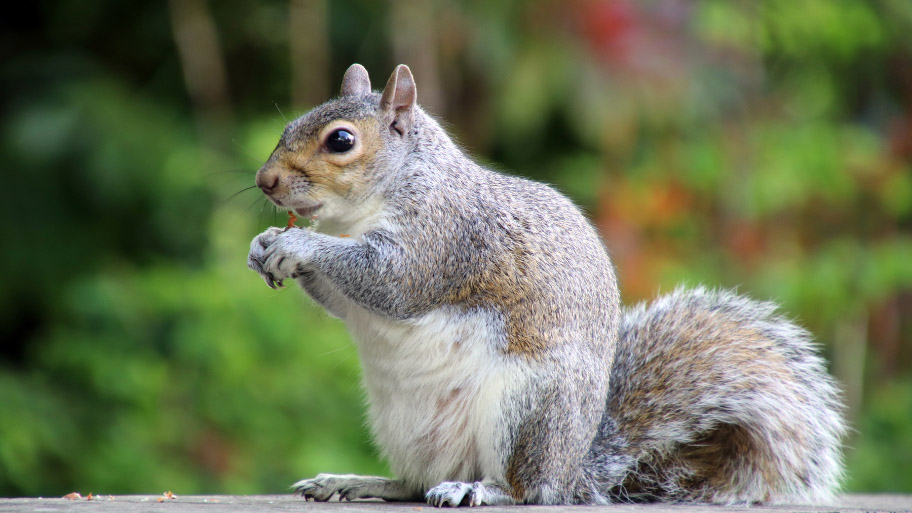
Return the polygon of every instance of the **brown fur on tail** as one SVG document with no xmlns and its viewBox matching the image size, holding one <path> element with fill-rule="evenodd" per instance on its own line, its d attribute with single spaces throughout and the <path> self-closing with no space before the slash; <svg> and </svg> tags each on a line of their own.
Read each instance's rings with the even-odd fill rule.
<svg viewBox="0 0 912 513">
<path fill-rule="evenodd" d="M 842 420 L 840 396 L 824 365 L 808 332 L 776 314 L 773 304 L 758 302 L 724 291 L 699 290 L 680 289 L 647 305 L 640 305 L 625 312 L 602 432 L 589 457 L 603 467 L 590 474 L 596 494 L 608 500 L 668 500 L 720 502 L 816 502 L 831 497 L 842 475 L 840 440 L 846 429 Z M 615 453 L 610 459 L 596 455 L 599 450 Z"/>
</svg>

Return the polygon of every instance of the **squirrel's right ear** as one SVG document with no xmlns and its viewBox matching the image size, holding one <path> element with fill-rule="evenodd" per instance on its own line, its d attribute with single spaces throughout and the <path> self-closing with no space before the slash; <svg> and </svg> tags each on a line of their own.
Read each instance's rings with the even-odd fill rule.
<svg viewBox="0 0 912 513">
<path fill-rule="evenodd" d="M 390 116 L 390 127 L 401 135 L 409 131 L 412 123 L 414 107 L 416 103 L 416 89 L 414 79 L 409 68 L 405 65 L 399 65 L 391 75 L 383 91 L 380 106 L 382 111 Z"/>
<path fill-rule="evenodd" d="M 345 73 L 342 81 L 341 92 L 341 96 L 362 96 L 371 93 L 371 87 L 368 72 L 362 65 L 356 63 L 351 65 Z"/>
</svg>

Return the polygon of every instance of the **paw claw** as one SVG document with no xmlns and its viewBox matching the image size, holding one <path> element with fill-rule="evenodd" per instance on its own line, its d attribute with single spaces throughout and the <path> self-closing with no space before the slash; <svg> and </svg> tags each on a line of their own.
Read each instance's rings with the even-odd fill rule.
<svg viewBox="0 0 912 513">
<path fill-rule="evenodd" d="M 428 491 L 426 495 L 426 499 L 429 504 L 435 507 L 459 507 L 466 499 L 470 499 L 467 505 L 471 505 L 473 497 L 473 485 L 462 482 L 444 482 Z"/>
<path fill-rule="evenodd" d="M 288 232 L 279 228 L 271 228 L 256 237 L 252 241 L 248 258 L 248 267 L 259 274 L 270 288 L 275 289 L 284 286 L 283 280 L 294 273 L 298 273 L 310 259 L 311 248 L 308 243 L 308 232 L 304 230 L 297 230 Z"/>
</svg>

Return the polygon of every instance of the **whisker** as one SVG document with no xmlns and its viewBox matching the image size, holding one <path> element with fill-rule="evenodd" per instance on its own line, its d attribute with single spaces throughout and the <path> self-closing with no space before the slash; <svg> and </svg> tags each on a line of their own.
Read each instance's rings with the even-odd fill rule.
<svg viewBox="0 0 912 513">
<path fill-rule="evenodd" d="M 245 213 L 249 211 L 252 207 L 256 205 L 259 200 L 255 201 L 249 206 L 245 209 L 243 213 Z M 264 197 L 262 200 L 265 203 L 263 204 L 268 203 L 268 199 Z M 261 207 L 261 211 L 262 209 L 264 207 Z"/>
<path fill-rule="evenodd" d="M 235 223 L 244 216 L 257 204 L 261 201 L 261 199 L 265 202 L 269 202 L 267 198 L 263 197 L 263 198 L 258 198 L 235 216 L 231 218 L 229 224 L 233 224 Z"/>
<path fill-rule="evenodd" d="M 350 344 L 345 344 L 341 346 L 334 349 L 328 350 L 321 353 L 318 355 L 321 357 L 327 356 L 336 353 L 347 350 L 350 348 Z"/>
<path fill-rule="evenodd" d="M 351 359 L 354 354 L 347 354 L 342 358 L 338 360 L 337 361 L 331 368 L 331 371 L 335 371 L 344 363 Z M 344 347 L 343 347 L 335 351 L 330 351 L 333 352 L 340 351 L 348 348 Z"/>
<path fill-rule="evenodd" d="M 216 181 L 220 192 L 230 193 L 236 190 L 240 187 L 248 188 L 247 185 L 254 181 L 254 176 L 250 174 L 240 175 L 242 174 L 235 174 L 228 176 L 222 176 Z M 206 178 L 213 178 L 214 174 L 210 174 Z"/>
<path fill-rule="evenodd" d="M 244 156 L 255 162 L 259 165 L 262 165 L 262 160 L 257 158 L 253 155 L 242 145 L 236 139 L 232 139 L 232 142 L 238 146 L 241 150 Z"/>
<path fill-rule="evenodd" d="M 226 198 L 218 202 L 215 206 L 215 208 L 219 208 L 223 207 L 227 203 L 239 195 L 245 192 L 259 187 L 255 184 L 244 188 L 232 194 Z"/>
<path fill-rule="evenodd" d="M 277 103 L 278 102 L 273 101 L 274 104 L 277 110 L 282 117 L 286 124 L 287 124 L 287 119 L 279 107 Z"/>
<path fill-rule="evenodd" d="M 269 204 L 269 202 L 267 198 L 262 198 L 264 199 L 264 203 L 261 207 L 258 217 L 258 226 L 262 226 L 263 222 L 263 214 L 267 205 Z"/>
<path fill-rule="evenodd" d="M 240 175 L 249 176 L 256 173 L 258 171 L 248 168 L 228 168 L 222 169 L 209 171 L 203 174 L 208 177 L 224 174 Z"/>
</svg>

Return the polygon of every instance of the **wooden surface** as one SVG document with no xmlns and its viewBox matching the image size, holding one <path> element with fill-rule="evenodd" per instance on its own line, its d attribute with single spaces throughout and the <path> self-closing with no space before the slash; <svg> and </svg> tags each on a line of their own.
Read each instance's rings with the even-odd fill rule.
<svg viewBox="0 0 912 513">
<path fill-rule="evenodd" d="M 83 511 L 164 512 L 201 512 L 212 513 L 254 511 L 291 511 L 301 513 L 430 513 L 438 510 L 425 504 L 413 503 L 388 503 L 367 501 L 315 503 L 290 495 L 249 496 L 177 496 L 170 500 L 160 495 L 136 496 L 104 496 L 71 500 L 60 498 L 24 498 L 0 499 L 0 512 L 17 511 L 30 512 Z M 601 511 L 616 513 L 647 513 L 670 512 L 684 513 L 771 512 L 862 512 L 875 511 L 912 512 L 912 495 L 845 495 L 830 504 L 808 505 L 746 506 L 672 505 L 667 504 L 592 506 L 533 506 L 483 507 L 480 511 L 484 513 L 502 513 L 506 511 L 528 513 L 552 513 L 567 511 L 586 513 Z"/>
</svg>

